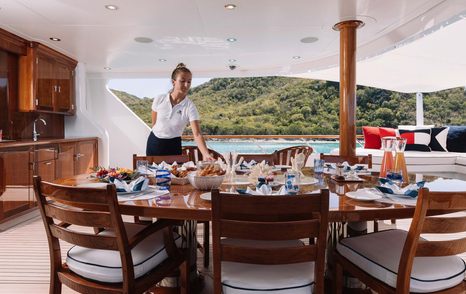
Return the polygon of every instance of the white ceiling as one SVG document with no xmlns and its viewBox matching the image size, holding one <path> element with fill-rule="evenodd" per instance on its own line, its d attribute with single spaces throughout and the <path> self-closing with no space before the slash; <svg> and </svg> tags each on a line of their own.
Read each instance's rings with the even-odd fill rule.
<svg viewBox="0 0 466 294">
<path fill-rule="evenodd" d="M 311 0 L 136 0 L 0 0 L 0 27 L 31 40 L 42 42 L 84 63 L 88 72 L 113 77 L 167 77 L 178 62 L 184 62 L 194 73 L 195 77 L 255 76 L 266 75 L 293 75 L 329 69 L 338 65 L 339 33 L 331 29 L 340 20 L 361 19 L 366 25 L 358 31 L 358 59 L 379 55 L 391 49 L 397 44 L 440 25 L 466 11 L 466 0 L 330 0 L 325 1 Z M 151 37 L 155 42 L 145 44 L 134 42 L 135 37 Z M 299 41 L 305 37 L 318 37 L 318 42 L 306 44 Z M 107 4 L 116 4 L 120 9 L 111 12 L 103 7 Z M 228 3 L 234 3 L 238 7 L 230 12 L 223 7 Z M 229 69 L 229 59 L 235 59 L 237 67 L 234 71 Z M 230 37 L 236 38 L 238 42 L 230 43 L 225 40 Z M 59 37 L 61 42 L 50 41 L 49 37 Z M 106 71 L 103 67 L 111 67 L 112 71 Z M 168 62 L 158 62 L 164 58 Z M 298 55 L 301 59 L 292 59 Z"/>
</svg>

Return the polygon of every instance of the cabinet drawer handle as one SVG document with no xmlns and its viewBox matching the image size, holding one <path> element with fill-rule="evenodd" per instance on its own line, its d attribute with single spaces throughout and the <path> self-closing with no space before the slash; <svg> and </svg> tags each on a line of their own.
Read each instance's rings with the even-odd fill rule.
<svg viewBox="0 0 466 294">
<path fill-rule="evenodd" d="M 79 153 L 74 156 L 77 158 L 79 158 L 84 156 L 84 154 Z"/>
<path fill-rule="evenodd" d="M 51 165 L 53 163 L 51 162 L 46 162 L 43 164 L 47 165 Z"/>
</svg>

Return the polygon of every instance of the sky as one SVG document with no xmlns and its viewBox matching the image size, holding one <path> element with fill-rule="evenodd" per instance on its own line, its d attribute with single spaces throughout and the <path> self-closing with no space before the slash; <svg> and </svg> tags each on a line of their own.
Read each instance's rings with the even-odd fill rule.
<svg viewBox="0 0 466 294">
<path fill-rule="evenodd" d="M 141 98 L 147 97 L 152 98 L 158 95 L 167 93 L 172 87 L 170 79 L 166 78 L 164 79 L 114 79 L 109 82 L 109 88 L 118 90 L 123 91 Z M 210 78 L 193 78 L 192 82 L 191 87 L 195 87 L 204 83 L 210 80 Z"/>
</svg>

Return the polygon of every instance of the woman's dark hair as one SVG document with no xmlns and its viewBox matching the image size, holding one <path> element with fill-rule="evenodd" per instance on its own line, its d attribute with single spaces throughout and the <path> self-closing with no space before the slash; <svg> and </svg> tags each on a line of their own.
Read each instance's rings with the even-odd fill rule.
<svg viewBox="0 0 466 294">
<path fill-rule="evenodd" d="M 173 71 L 171 77 L 172 80 L 176 80 L 177 75 L 182 72 L 192 74 L 190 70 L 186 67 L 184 63 L 179 63 Z"/>
</svg>

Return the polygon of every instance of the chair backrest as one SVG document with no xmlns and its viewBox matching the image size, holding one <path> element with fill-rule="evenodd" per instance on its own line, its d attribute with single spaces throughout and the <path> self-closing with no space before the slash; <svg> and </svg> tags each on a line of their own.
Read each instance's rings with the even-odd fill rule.
<svg viewBox="0 0 466 294">
<path fill-rule="evenodd" d="M 136 169 L 137 167 L 136 165 L 138 160 L 147 160 L 149 164 L 155 163 L 158 164 L 164 161 L 170 164 L 176 161 L 178 163 L 184 163 L 190 161 L 189 156 L 185 155 L 176 155 L 156 156 L 145 156 L 134 154 L 133 155 L 133 169 Z"/>
<path fill-rule="evenodd" d="M 348 156 L 332 155 L 328 154 L 320 153 L 320 159 L 322 159 L 327 163 L 334 163 L 347 162 L 351 165 L 359 164 L 363 164 L 368 166 L 368 170 L 372 168 L 372 156 L 373 155 L 369 154 L 366 156 Z"/>
<path fill-rule="evenodd" d="M 313 152 L 313 148 L 309 146 L 305 146 L 303 145 L 301 146 L 294 146 L 275 151 L 274 154 L 274 164 L 277 165 L 291 165 L 291 158 L 293 158 L 299 153 L 303 153 L 305 156 L 305 160 L 304 162 L 306 163 L 308 158 L 312 153 Z"/>
<path fill-rule="evenodd" d="M 183 155 L 187 155 L 189 159 L 189 161 L 194 161 L 192 162 L 196 163 L 203 160 L 203 156 L 198 147 L 196 146 L 183 146 L 182 149 L 182 153 Z M 208 149 L 210 155 L 215 159 L 216 159 L 220 158 L 224 160 L 223 156 L 221 154 L 214 150 L 210 149 Z"/>
<path fill-rule="evenodd" d="M 315 261 L 315 293 L 323 293 L 325 253 L 328 225 L 329 194 L 328 190 L 322 190 L 318 193 L 292 196 L 256 196 L 221 193 L 217 190 L 212 190 L 213 231 L 214 293 L 221 293 L 221 261 L 230 261 L 243 263 L 264 264 L 272 265 L 277 264 L 287 264 L 311 261 Z M 222 244 L 223 237 L 247 240 L 263 240 L 267 241 L 292 240 L 310 238 L 316 238 L 316 242 L 303 246 L 274 248 L 269 246 L 260 247 L 256 244 L 252 247 L 245 244 L 241 245 Z"/>
<path fill-rule="evenodd" d="M 57 273 L 63 271 L 59 240 L 65 241 L 72 244 L 88 248 L 120 251 L 122 268 L 126 269 L 123 274 L 123 284 L 129 289 L 134 282 L 134 270 L 130 247 L 119 209 L 115 185 L 110 184 L 103 188 L 76 187 L 59 185 L 42 181 L 40 176 L 34 176 L 34 189 L 38 205 L 45 227 L 48 239 L 52 269 L 52 273 Z M 101 235 L 84 232 L 73 229 L 70 225 L 84 226 L 91 228 L 105 228 L 113 231 L 115 235 Z"/>
<path fill-rule="evenodd" d="M 444 235 L 448 234 L 463 233 L 466 232 L 466 191 L 458 192 L 432 192 L 425 188 L 420 189 L 414 215 L 402 253 L 399 265 L 397 283 L 397 293 L 409 293 L 411 272 L 413 263 L 415 257 L 456 255 L 466 252 L 466 237 L 462 234 L 462 238 L 449 238 Z M 422 234 L 429 234 L 433 240 L 433 234 L 443 234 L 442 241 L 430 241 L 419 237 Z M 459 215 L 442 216 L 442 214 L 448 214 L 460 211 Z M 429 212 L 433 212 L 435 216 L 426 216 Z"/>
</svg>

